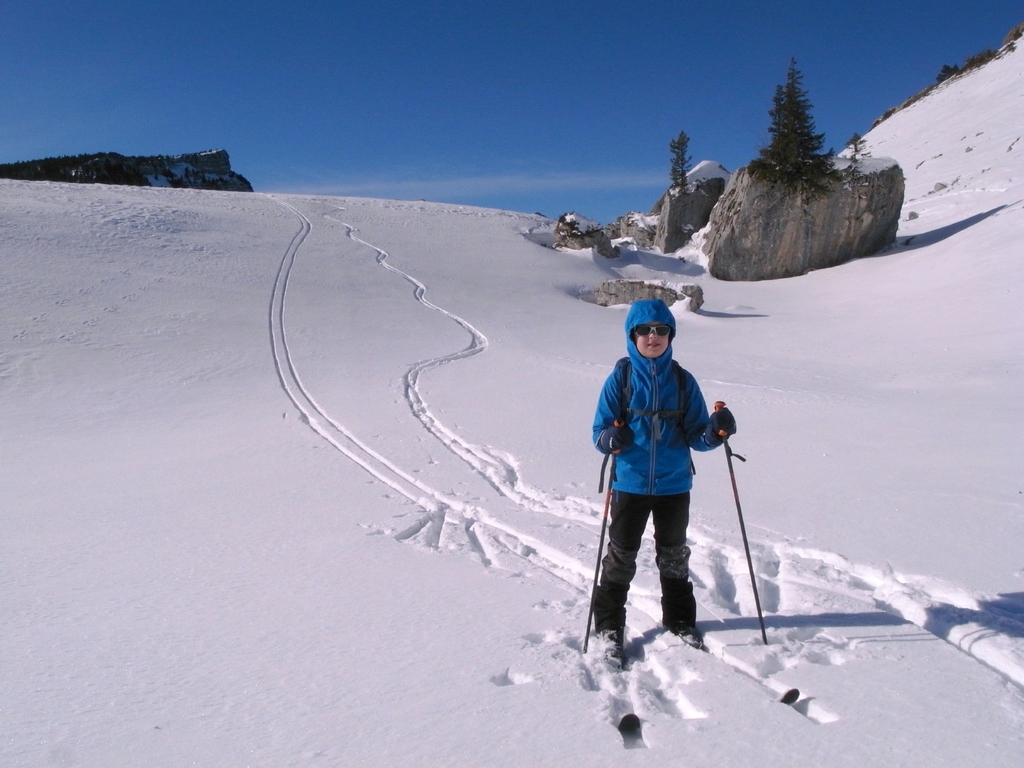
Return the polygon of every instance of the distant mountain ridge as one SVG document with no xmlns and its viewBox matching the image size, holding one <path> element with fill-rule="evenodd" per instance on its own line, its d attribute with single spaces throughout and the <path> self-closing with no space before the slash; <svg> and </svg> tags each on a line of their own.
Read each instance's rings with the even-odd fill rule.
<svg viewBox="0 0 1024 768">
<path fill-rule="evenodd" d="M 231 169 L 228 153 L 222 149 L 171 156 L 126 156 L 116 153 L 102 153 L 41 159 L 0 165 L 0 178 L 30 181 L 50 181 L 80 183 L 117 184 L 137 186 L 188 188 L 212 190 L 253 192 L 253 188 L 245 178 Z"/>
</svg>

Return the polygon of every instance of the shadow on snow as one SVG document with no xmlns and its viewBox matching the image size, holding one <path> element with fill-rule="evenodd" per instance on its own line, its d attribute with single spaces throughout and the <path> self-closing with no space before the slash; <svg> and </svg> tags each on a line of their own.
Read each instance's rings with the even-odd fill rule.
<svg viewBox="0 0 1024 768">
<path fill-rule="evenodd" d="M 967 625 L 976 625 L 982 629 L 974 637 L 975 641 L 993 633 L 1016 638 L 1024 638 L 1024 593 L 1000 594 L 996 599 L 979 602 L 979 609 L 967 609 L 940 602 L 928 607 L 924 629 L 947 640 L 955 627 Z"/>
<path fill-rule="evenodd" d="M 900 239 L 899 238 L 893 248 L 882 252 L 876 255 L 888 254 L 930 246 L 956 235 L 1011 206 L 1007 205 L 1001 205 L 988 211 L 983 212 L 937 229 Z"/>
</svg>

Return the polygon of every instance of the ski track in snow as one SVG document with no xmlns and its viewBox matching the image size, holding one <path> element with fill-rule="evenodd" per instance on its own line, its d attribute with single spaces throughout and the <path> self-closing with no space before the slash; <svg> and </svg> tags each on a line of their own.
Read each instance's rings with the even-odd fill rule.
<svg viewBox="0 0 1024 768">
<path fill-rule="evenodd" d="M 837 666 L 857 657 L 859 642 L 842 636 L 842 617 L 860 613 L 890 615 L 890 624 L 910 623 L 948 642 L 1003 677 L 1013 687 L 1024 690 L 1024 605 L 1006 605 L 928 577 L 904 576 L 886 568 L 854 563 L 841 555 L 784 542 L 751 542 L 770 646 L 761 645 L 743 550 L 720 543 L 722 537 L 691 523 L 690 538 L 696 545 L 690 567 L 701 608 L 714 618 L 702 621 L 710 652 L 778 698 L 788 688 L 786 671 L 805 665 Z M 566 584 L 573 598 L 536 607 L 565 613 L 582 627 L 589 604 L 593 566 L 503 521 L 480 506 L 434 489 L 372 448 L 326 412 L 303 383 L 288 346 L 286 311 L 289 278 L 299 250 L 313 224 L 296 206 L 272 197 L 296 216 L 301 225 L 282 258 L 273 286 L 269 312 L 271 351 L 281 387 L 311 429 L 350 460 L 422 510 L 413 524 L 397 532 L 373 526 L 400 541 L 417 541 L 429 548 L 471 552 L 485 567 L 503 567 L 507 557 L 526 562 Z M 578 633 L 556 630 L 523 638 L 528 647 L 568 665 L 576 665 L 581 686 L 598 694 L 603 717 L 613 724 L 630 711 L 646 719 L 659 714 L 681 719 L 701 719 L 708 715 L 685 695 L 687 686 L 701 677 L 693 666 L 694 652 L 661 629 L 657 583 L 638 576 L 631 589 L 627 653 L 634 661 L 626 672 L 612 672 L 604 661 L 602 642 L 595 638 L 586 657 Z M 413 285 L 415 301 L 450 318 L 470 335 L 470 344 L 460 351 L 414 363 L 404 376 L 403 391 L 411 412 L 424 428 L 505 498 L 525 510 L 583 527 L 588 539 L 600 524 L 599 506 L 584 499 L 549 494 L 522 481 L 515 457 L 494 448 L 476 445 L 449 429 L 433 414 L 419 391 L 420 376 L 428 370 L 484 352 L 489 342 L 471 323 L 426 300 L 427 286 L 389 263 L 387 252 L 357 237 L 355 227 L 329 216 L 343 227 L 351 240 L 375 252 L 378 265 Z M 816 724 L 833 722 L 840 717 L 810 693 L 792 707 Z M 807 605 L 809 592 L 814 606 L 836 606 L 835 613 L 813 616 L 785 616 L 786 607 Z M 536 676 L 505 670 L 490 679 L 498 686 L 532 682 Z M 749 630 L 750 642 L 740 646 L 716 639 L 716 633 L 738 629 Z M 639 573 L 657 574 L 650 546 L 642 551 Z"/>
<path fill-rule="evenodd" d="M 420 304 L 449 318 L 468 332 L 472 340 L 468 347 L 458 352 L 417 362 L 409 369 L 404 378 L 404 394 L 413 414 L 432 435 L 485 479 L 498 492 L 518 505 L 536 512 L 550 514 L 554 502 L 558 504 L 560 516 L 579 521 L 589 521 L 593 516 L 593 507 L 588 501 L 571 497 L 554 499 L 549 495 L 524 483 L 520 477 L 517 463 L 513 456 L 495 449 L 470 443 L 441 423 L 428 408 L 419 391 L 418 383 L 422 373 L 445 364 L 470 357 L 485 351 L 488 343 L 486 337 L 467 321 L 427 300 L 426 287 L 412 276 L 387 262 L 388 253 L 358 238 L 353 227 L 339 221 L 346 229 L 348 237 L 355 242 L 375 251 L 377 263 L 385 269 L 399 276 L 414 286 L 414 297 Z"/>
</svg>

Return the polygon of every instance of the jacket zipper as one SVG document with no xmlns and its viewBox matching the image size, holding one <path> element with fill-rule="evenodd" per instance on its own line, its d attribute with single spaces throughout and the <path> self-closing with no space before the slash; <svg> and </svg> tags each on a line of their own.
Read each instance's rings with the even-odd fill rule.
<svg viewBox="0 0 1024 768">
<path fill-rule="evenodd" d="M 652 359 L 650 362 L 650 370 L 652 382 L 652 407 L 651 426 L 649 480 L 648 495 L 653 495 L 655 491 L 655 473 L 657 450 L 657 441 L 655 438 L 655 421 L 658 417 L 660 402 L 659 387 L 656 363 Z"/>
</svg>

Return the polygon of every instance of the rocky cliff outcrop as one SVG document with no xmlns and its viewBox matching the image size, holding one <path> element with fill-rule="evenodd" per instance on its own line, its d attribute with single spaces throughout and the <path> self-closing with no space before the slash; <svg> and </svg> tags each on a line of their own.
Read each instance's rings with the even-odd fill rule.
<svg viewBox="0 0 1024 768">
<path fill-rule="evenodd" d="M 587 219 L 573 212 L 561 215 L 554 229 L 555 242 L 553 246 L 577 250 L 592 248 L 598 254 L 609 259 L 618 257 L 619 253 L 616 247 L 612 245 L 608 237 L 597 222 Z"/>
<path fill-rule="evenodd" d="M 809 200 L 799 193 L 789 193 L 777 186 L 755 180 L 744 168 L 736 172 L 711 215 L 702 248 L 709 258 L 709 271 L 714 277 L 725 280 L 757 280 L 789 277 L 832 266 L 877 252 L 894 242 L 904 195 L 904 178 L 902 170 L 894 160 L 871 157 L 851 168 L 848 160 L 837 159 L 837 166 L 843 173 L 843 179 L 829 194 Z"/>
<path fill-rule="evenodd" d="M 253 188 L 245 178 L 231 170 L 228 153 L 222 149 L 174 156 L 154 156 L 138 157 L 124 156 L 117 153 L 106 153 L 53 158 L 0 165 L 0 177 L 31 181 L 52 181 L 80 183 L 122 184 L 136 186 L 156 186 L 252 192 Z"/>
<path fill-rule="evenodd" d="M 151 158 L 136 158 L 139 170 L 147 179 L 151 186 L 171 186 L 232 191 L 253 191 L 251 184 L 242 176 L 232 171 L 228 154 L 225 150 L 213 150 L 204 152 L 174 156 L 163 156 Z"/>
<path fill-rule="evenodd" d="M 708 222 L 712 209 L 725 189 L 731 174 L 716 161 L 702 161 L 687 173 L 687 185 L 683 187 L 670 187 L 653 206 L 649 214 L 632 212 L 620 217 L 605 227 L 604 231 L 610 239 L 631 238 L 642 248 L 658 248 L 664 253 L 672 253 L 687 243 L 695 232 L 703 228 Z"/>
<path fill-rule="evenodd" d="M 630 212 L 618 218 L 603 229 L 609 239 L 630 238 L 640 247 L 645 248 L 654 247 L 654 243 L 658 220 L 656 215 L 647 215 L 637 212 Z"/>
<path fill-rule="evenodd" d="M 651 211 L 658 214 L 658 221 L 653 244 L 664 253 L 671 253 L 686 244 L 695 232 L 701 229 L 708 223 L 712 210 L 726 188 L 726 179 L 718 177 L 714 177 L 688 184 L 686 188 L 673 187 L 667 190 Z"/>
</svg>

